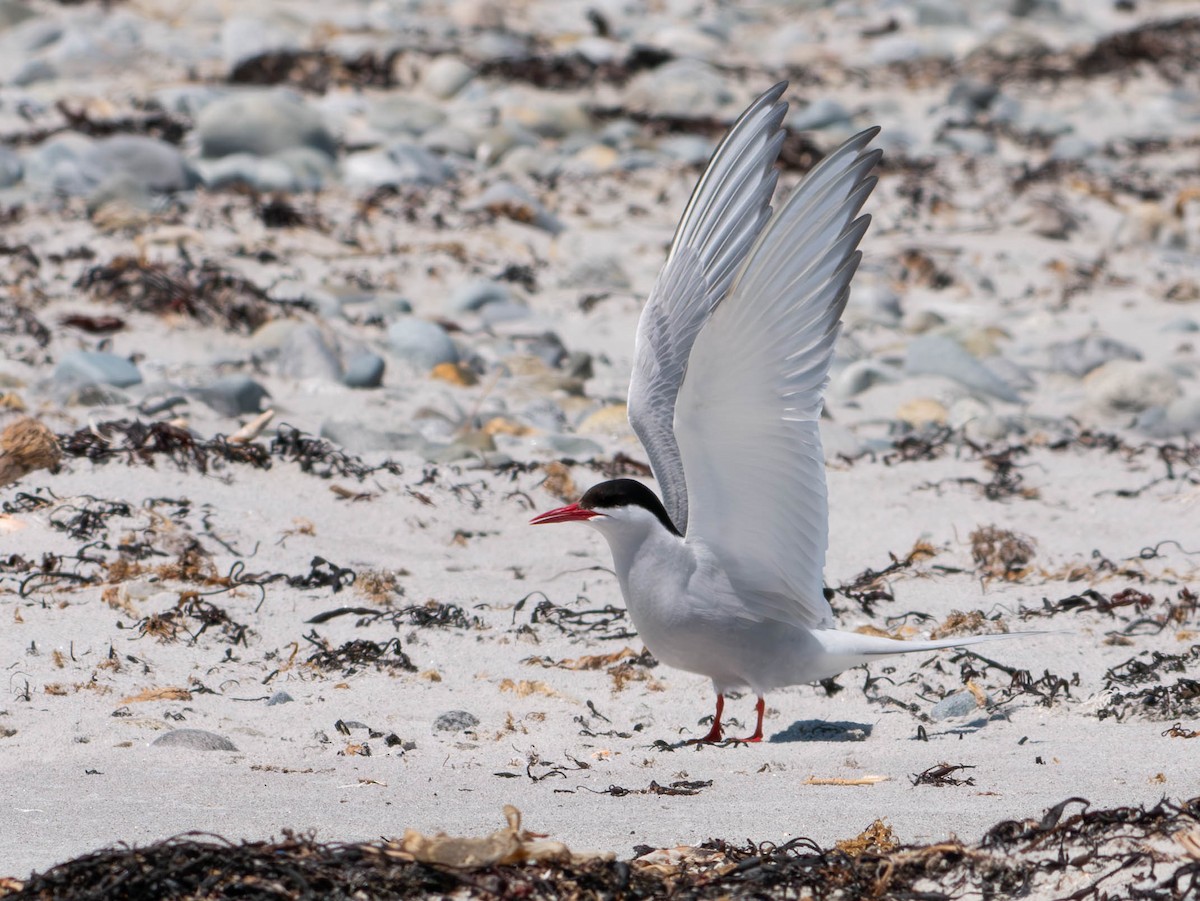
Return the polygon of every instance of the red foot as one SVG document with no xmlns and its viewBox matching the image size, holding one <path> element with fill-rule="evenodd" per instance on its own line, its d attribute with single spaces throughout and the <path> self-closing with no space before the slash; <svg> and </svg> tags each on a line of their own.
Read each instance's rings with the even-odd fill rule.
<svg viewBox="0 0 1200 901">
<path fill-rule="evenodd" d="M 763 737 L 763 719 L 765 708 L 765 702 L 763 697 L 759 696 L 755 707 L 757 716 L 756 728 L 754 734 L 745 738 L 733 739 L 734 742 L 758 743 L 762 741 Z"/>
<path fill-rule="evenodd" d="M 723 735 L 721 724 L 721 720 L 724 704 L 724 696 L 718 692 L 716 702 L 716 709 L 711 730 L 702 738 L 687 740 L 685 744 L 717 743 L 722 741 Z"/>
</svg>

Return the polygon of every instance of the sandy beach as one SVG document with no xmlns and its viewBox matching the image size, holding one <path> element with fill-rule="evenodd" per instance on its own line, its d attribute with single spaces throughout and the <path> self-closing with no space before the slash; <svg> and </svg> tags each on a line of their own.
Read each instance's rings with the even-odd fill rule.
<svg viewBox="0 0 1200 901">
<path fill-rule="evenodd" d="M 1070 797 L 1096 810 L 1174 804 L 1181 812 L 1127 846 L 1154 850 L 1117 874 L 1107 857 L 1038 869 L 1026 897 L 1063 898 L 1080 889 L 1184 891 L 1200 860 L 1200 402 L 1200 3 L 1013 2 L 999 11 L 947 3 L 573 4 L 271 2 L 248 12 L 165 0 L 70 4 L 29 0 L 0 5 L 0 473 L 0 632 L 0 895 L 40 897 L 36 874 L 116 843 L 145 846 L 188 831 L 263 843 L 292 832 L 320 843 L 379 842 L 405 833 L 487 836 L 517 807 L 525 830 L 624 862 L 683 845 L 852 840 L 878 819 L 909 849 L 949 842 L 1030 862 L 1041 851 L 980 843 L 999 822 L 1033 820 Z M 654 482 L 624 415 L 636 321 L 692 187 L 722 132 L 752 96 L 787 77 L 790 133 L 781 161 L 781 195 L 845 136 L 879 123 L 884 156 L 822 420 L 832 517 L 826 574 L 839 627 L 907 638 L 1040 631 L 973 649 L 909 655 L 769 695 L 763 744 L 684 745 L 707 731 L 712 685 L 649 656 L 626 616 L 607 545 L 586 527 L 532 528 L 527 520 L 618 474 Z M 36 422 L 53 438 L 36 462 L 18 465 L 16 441 Z M 754 720 L 752 695 L 726 705 L 734 735 Z"/>
</svg>

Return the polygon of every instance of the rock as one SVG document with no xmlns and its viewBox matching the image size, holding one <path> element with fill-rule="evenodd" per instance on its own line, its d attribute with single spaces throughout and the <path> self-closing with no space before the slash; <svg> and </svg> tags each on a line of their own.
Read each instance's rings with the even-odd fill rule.
<svg viewBox="0 0 1200 901">
<path fill-rule="evenodd" d="M 690 166 L 700 166 L 706 164 L 714 152 L 715 146 L 711 140 L 695 135 L 667 135 L 659 139 L 655 146 L 659 151 L 665 154 L 671 159 Z"/>
<path fill-rule="evenodd" d="M 282 690 L 276 692 L 268 699 L 267 704 L 269 706 L 275 706 L 294 702 L 294 698 L 288 693 Z"/>
<path fill-rule="evenodd" d="M 211 189 L 245 186 L 263 193 L 296 191 L 301 189 L 291 168 L 283 161 L 274 157 L 262 157 L 247 153 L 235 153 L 213 160 L 198 160 L 197 169 L 204 184 Z"/>
<path fill-rule="evenodd" d="M 387 333 L 389 349 L 399 358 L 424 371 L 431 370 L 440 363 L 457 363 L 459 359 L 458 350 L 447 332 L 440 325 L 414 317 L 403 317 L 390 324 Z"/>
<path fill-rule="evenodd" d="M 980 706 L 977 697 L 969 690 L 961 690 L 945 697 L 932 707 L 928 713 L 935 722 L 951 718 L 966 716 L 977 712 Z"/>
<path fill-rule="evenodd" d="M 839 101 L 829 98 L 818 98 L 802 109 L 798 110 L 788 117 L 787 124 L 792 131 L 804 131 L 817 130 L 834 126 L 849 126 L 851 118 L 849 112 Z"/>
<path fill-rule="evenodd" d="M 470 368 L 460 363 L 444 362 L 436 364 L 429 372 L 431 378 L 460 387 L 472 387 L 478 383 L 478 378 Z"/>
<path fill-rule="evenodd" d="M 559 234 L 564 226 L 523 188 L 510 182 L 502 181 L 491 185 L 478 198 L 463 206 L 467 211 L 483 211 L 537 227 L 552 234 Z"/>
<path fill-rule="evenodd" d="M 1052 343 L 1048 347 L 1050 370 L 1067 373 L 1077 378 L 1082 378 L 1095 369 L 1111 361 L 1120 359 L 1138 361 L 1142 359 L 1141 353 L 1136 349 L 1117 340 L 1098 335 L 1089 335 L 1070 341 Z"/>
<path fill-rule="evenodd" d="M 1011 386 L 976 359 L 964 348 L 951 338 L 941 335 L 924 335 L 915 339 L 909 346 L 905 366 L 906 373 L 916 375 L 936 375 L 950 378 L 971 391 L 986 394 L 1011 403 L 1021 403 L 1021 398 Z"/>
<path fill-rule="evenodd" d="M 421 136 L 421 146 L 435 154 L 456 156 L 468 160 L 474 157 L 476 150 L 476 142 L 474 137 L 464 130 L 453 125 L 445 125 L 430 130 Z"/>
<path fill-rule="evenodd" d="M 24 159 L 24 176 L 26 184 L 38 191 L 73 196 L 82 196 L 87 194 L 99 184 L 104 174 L 90 157 L 94 143 L 92 139 L 76 133 L 64 133 L 50 138 L 31 151 Z"/>
<path fill-rule="evenodd" d="M 1176 437 L 1182 435 L 1195 436 L 1200 434 L 1200 396 L 1184 396 L 1176 399 L 1165 406 L 1156 406 L 1147 409 L 1137 417 L 1135 427 L 1155 438 L 1163 439 Z"/>
<path fill-rule="evenodd" d="M 237 751 L 236 746 L 226 738 L 213 732 L 196 729 L 176 729 L 161 735 L 150 744 L 155 747 L 164 747 L 203 751 Z"/>
<path fill-rule="evenodd" d="M 736 99 L 726 76 L 709 64 L 694 59 L 681 59 L 669 62 L 657 68 L 637 75 L 627 87 L 625 97 L 627 106 L 632 109 L 653 114 L 693 118 L 716 115 L 726 106 Z"/>
<path fill-rule="evenodd" d="M 310 147 L 293 147 L 281 151 L 263 160 L 263 164 L 270 164 L 273 172 L 278 165 L 284 166 L 291 174 L 291 191 L 314 191 L 322 189 L 329 183 L 335 180 L 336 170 L 333 160 L 323 152 Z"/>
<path fill-rule="evenodd" d="M 897 411 L 895 418 L 917 429 L 930 424 L 941 425 L 946 423 L 948 416 L 948 412 L 945 406 L 933 398 L 916 398 L 902 404 Z"/>
<path fill-rule="evenodd" d="M 845 366 L 832 380 L 830 394 L 845 399 L 857 396 L 877 384 L 896 382 L 900 374 L 891 367 L 872 360 L 857 360 Z"/>
<path fill-rule="evenodd" d="M 631 282 L 621 262 L 616 256 L 603 255 L 584 258 L 571 266 L 559 283 L 560 287 L 578 289 L 588 291 L 625 291 L 630 289 Z"/>
<path fill-rule="evenodd" d="M 267 390 L 253 379 L 243 375 L 231 375 L 219 378 L 207 385 L 194 390 L 193 394 L 215 411 L 227 417 L 234 417 L 262 412 L 263 401 L 269 397 Z"/>
<path fill-rule="evenodd" d="M 425 148 L 415 144 L 401 142 L 390 145 L 385 151 L 366 151 L 349 155 L 343 162 L 343 180 L 349 187 L 363 189 L 409 184 L 432 186 L 441 184 L 451 177 L 452 171 L 446 163 Z"/>
<path fill-rule="evenodd" d="M 512 294 L 507 285 L 487 280 L 477 280 L 460 285 L 454 290 L 448 302 L 449 311 L 453 313 L 474 312 L 489 304 L 506 303 L 512 299 Z"/>
<path fill-rule="evenodd" d="M 1050 158 L 1054 160 L 1069 161 L 1086 161 L 1092 159 L 1100 149 L 1100 144 L 1086 137 L 1072 134 L 1064 134 L 1055 139 L 1050 150 Z"/>
<path fill-rule="evenodd" d="M 18 183 L 22 180 L 24 173 L 24 167 L 20 156 L 14 151 L 6 146 L 0 146 L 0 189 L 9 187 Z"/>
<path fill-rule="evenodd" d="M 539 359 L 549 368 L 559 368 L 568 359 L 568 352 L 560 337 L 555 332 L 545 332 L 519 343 L 525 353 Z"/>
<path fill-rule="evenodd" d="M 455 56 L 444 55 L 437 57 L 427 65 L 421 76 L 420 85 L 426 92 L 439 99 L 444 100 L 454 96 L 475 77 L 476 70 Z"/>
<path fill-rule="evenodd" d="M 90 383 L 113 386 L 119 388 L 128 387 L 142 382 L 142 377 L 136 365 L 125 358 L 106 352 L 84 351 L 72 351 L 61 357 L 55 370 L 54 377 L 59 383 L 75 386 Z"/>
<path fill-rule="evenodd" d="M 943 27 L 948 26 L 966 27 L 970 24 L 968 10 L 962 3 L 955 0 L 918 0 L 915 4 L 916 20 L 917 24 L 923 26 Z"/>
<path fill-rule="evenodd" d="M 335 339 L 328 335 L 317 325 L 306 322 L 291 331 L 281 346 L 277 365 L 279 374 L 284 377 L 298 379 L 316 378 L 331 381 L 338 381 L 343 376 Z"/>
<path fill-rule="evenodd" d="M 593 131 L 594 123 L 582 102 L 572 98 L 558 97 L 544 91 L 525 102 L 519 99 L 505 104 L 501 110 L 501 123 L 517 125 L 536 135 L 547 138 L 561 138 L 574 134 L 589 134 Z"/>
<path fill-rule="evenodd" d="M 149 188 L 135 176 L 127 172 L 119 171 L 107 176 L 87 197 L 87 210 L 95 222 L 97 218 L 97 212 L 111 204 L 119 204 L 126 211 L 147 211 L 153 208 L 154 200 Z"/>
<path fill-rule="evenodd" d="M 342 383 L 349 387 L 359 389 L 373 389 L 381 386 L 386 365 L 385 360 L 377 354 L 367 351 L 361 351 L 350 356 L 347 362 L 345 371 L 342 377 Z"/>
<path fill-rule="evenodd" d="M 240 153 L 266 156 L 295 147 L 309 147 L 334 158 L 337 152 L 337 142 L 319 114 L 308 106 L 302 98 L 288 91 L 278 90 L 240 93 L 214 100 L 198 114 L 196 126 L 203 157 L 218 158 Z"/>
<path fill-rule="evenodd" d="M 900 321 L 903 313 L 899 294 L 882 280 L 873 280 L 861 279 L 853 286 L 846 314 L 895 327 Z"/>
<path fill-rule="evenodd" d="M 1099 413 L 1111 416 L 1140 412 L 1156 406 L 1166 407 L 1179 395 L 1180 391 L 1177 380 L 1171 373 L 1148 363 L 1125 360 L 1113 360 L 1091 371 L 1084 379 L 1085 394 L 1090 405 Z"/>
<path fill-rule="evenodd" d="M 480 720 L 471 713 L 460 710 L 455 710 L 444 713 L 436 718 L 433 724 L 433 731 L 462 732 L 472 730 L 480 724 Z"/>
</svg>

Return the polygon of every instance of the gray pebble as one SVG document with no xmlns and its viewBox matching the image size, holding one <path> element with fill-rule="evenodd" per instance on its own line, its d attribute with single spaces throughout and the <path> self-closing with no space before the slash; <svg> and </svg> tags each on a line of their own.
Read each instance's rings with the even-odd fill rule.
<svg viewBox="0 0 1200 901">
<path fill-rule="evenodd" d="M 267 702 L 267 706 L 274 706 L 294 702 L 294 698 L 290 694 L 285 691 L 278 691 L 271 696 Z"/>
<path fill-rule="evenodd" d="M 263 400 L 269 396 L 267 390 L 253 379 L 243 375 L 231 375 L 219 378 L 209 384 L 196 389 L 192 392 L 203 402 L 218 413 L 230 417 L 262 412 Z"/>
<path fill-rule="evenodd" d="M 61 357 L 55 370 L 54 377 L 59 383 L 67 385 L 79 385 L 89 383 L 95 383 L 122 388 L 142 383 L 142 377 L 137 367 L 127 359 L 107 352 L 82 351 L 72 351 Z"/>
<path fill-rule="evenodd" d="M 208 731 L 196 729 L 177 729 L 166 733 L 154 740 L 151 745 L 157 747 L 179 748 L 202 751 L 237 751 L 236 746 L 225 737 Z"/>
<path fill-rule="evenodd" d="M 892 368 L 872 360 L 858 360 L 849 364 L 834 377 L 831 386 L 831 393 L 842 398 L 853 398 L 877 384 L 894 382 L 898 380 L 899 374 Z"/>
<path fill-rule="evenodd" d="M 511 290 L 505 284 L 486 280 L 476 280 L 458 286 L 451 295 L 447 305 L 451 313 L 475 312 L 490 304 L 507 303 L 512 300 Z"/>
<path fill-rule="evenodd" d="M 848 125 L 851 117 L 846 108 L 837 100 L 830 98 L 818 98 L 802 109 L 798 110 L 789 117 L 787 123 L 788 127 L 795 131 L 817 130 L 834 126 Z"/>
<path fill-rule="evenodd" d="M 260 192 L 292 192 L 300 189 L 292 168 L 281 159 L 274 157 L 262 157 L 249 153 L 233 153 L 214 160 L 198 160 L 197 169 L 205 185 L 212 189 L 246 186 Z"/>
<path fill-rule="evenodd" d="M 426 66 L 421 76 L 421 87 L 431 95 L 440 99 L 448 99 L 463 89 L 476 75 L 475 69 L 456 57 L 445 55 L 437 57 Z"/>
<path fill-rule="evenodd" d="M 560 233 L 563 229 L 561 222 L 549 212 L 523 188 L 510 182 L 502 181 L 490 186 L 477 198 L 463 207 L 469 211 L 477 211 L 486 210 L 500 213 L 510 218 L 554 234 Z"/>
<path fill-rule="evenodd" d="M 505 324 L 525 320 L 531 317 L 531 312 L 525 304 L 512 300 L 499 303 L 490 303 L 484 306 L 480 312 L 482 322 L 487 329 L 494 329 Z"/>
<path fill-rule="evenodd" d="M 0 188 L 7 188 L 21 181 L 24 174 L 24 167 L 20 156 L 14 151 L 6 146 L 0 146 Z"/>
<path fill-rule="evenodd" d="M 914 375 L 937 375 L 949 378 L 972 391 L 992 396 L 1011 403 L 1021 403 L 1021 398 L 1006 382 L 971 355 L 962 345 L 950 338 L 942 335 L 924 335 L 917 338 L 909 345 L 905 367 L 906 373 Z"/>
<path fill-rule="evenodd" d="M 427 371 L 443 362 L 456 363 L 459 359 L 458 350 L 450 336 L 440 325 L 414 317 L 408 316 L 398 319 L 390 325 L 387 332 L 389 350 L 399 358 L 419 368 Z"/>
<path fill-rule="evenodd" d="M 92 148 L 90 156 L 97 168 L 106 173 L 122 172 L 134 177 L 147 188 L 156 192 L 172 192 L 186 190 L 195 186 L 198 180 L 196 173 L 191 169 L 178 149 L 164 141 L 140 135 L 121 134 L 97 140 Z"/>
<path fill-rule="evenodd" d="M 287 378 L 300 379 L 312 378 L 333 381 L 341 380 L 342 369 L 334 339 L 315 324 L 305 323 L 291 331 L 281 346 L 277 365 L 279 374 Z"/>
<path fill-rule="evenodd" d="M 1192 396 L 1185 396 L 1176 399 L 1165 406 L 1157 406 L 1147 409 L 1138 415 L 1135 425 L 1138 429 L 1156 438 L 1164 439 L 1184 435 L 1192 436 L 1200 435 L 1200 397 Z"/>
<path fill-rule="evenodd" d="M 347 362 L 345 371 L 342 377 L 342 383 L 349 387 L 359 389 L 373 389 L 381 386 L 386 365 L 385 360 L 377 354 L 367 351 L 361 351 L 350 356 Z"/>
<path fill-rule="evenodd" d="M 1136 349 L 1117 340 L 1098 335 L 1089 335 L 1070 341 L 1051 343 L 1047 349 L 1049 354 L 1051 370 L 1067 373 L 1077 378 L 1081 378 L 1100 366 L 1110 361 L 1120 359 L 1137 361 L 1142 359 L 1141 353 Z"/>
<path fill-rule="evenodd" d="M 1086 396 L 1093 408 L 1104 415 L 1117 416 L 1144 411 L 1156 406 L 1167 406 L 1179 396 L 1178 379 L 1170 372 L 1148 363 L 1126 360 L 1112 360 L 1089 373 L 1084 382 Z"/>
<path fill-rule="evenodd" d="M 976 696 L 969 691 L 964 690 L 948 695 L 932 707 L 929 712 L 930 717 L 937 722 L 949 718 L 966 716 L 977 711 L 979 706 Z"/>
<path fill-rule="evenodd" d="M 1200 331 L 1200 323 L 1189 317 L 1179 317 L 1170 320 L 1162 326 L 1161 331 L 1166 332 L 1193 333 Z"/>
<path fill-rule="evenodd" d="M 198 115 L 196 129 L 200 139 L 203 157 L 218 158 L 238 153 L 266 156 L 294 147 L 307 146 L 333 157 L 337 151 L 337 141 L 319 114 L 307 105 L 303 99 L 287 90 L 243 92 L 218 99 L 207 105 Z"/>
<path fill-rule="evenodd" d="M 401 142 L 390 145 L 385 151 L 368 151 L 352 154 L 346 157 L 343 163 L 343 179 L 349 187 L 365 189 L 407 184 L 434 186 L 442 184 L 451 177 L 452 172 L 445 162 L 425 148 L 415 144 Z"/>
<path fill-rule="evenodd" d="M 473 729 L 480 724 L 480 720 L 471 713 L 460 710 L 453 710 L 438 716 L 433 723 L 433 730 L 438 731 L 461 732 Z"/>
<path fill-rule="evenodd" d="M 631 109 L 664 115 L 700 117 L 719 113 L 723 107 L 736 99 L 730 88 L 727 77 L 710 65 L 695 59 L 678 59 L 638 75 L 631 82 L 626 91 L 626 103 Z"/>
<path fill-rule="evenodd" d="M 24 159 L 24 175 L 26 183 L 37 191 L 74 196 L 83 196 L 95 188 L 103 178 L 103 173 L 90 157 L 94 141 L 80 134 L 64 133 L 49 139 L 30 152 Z"/>
</svg>

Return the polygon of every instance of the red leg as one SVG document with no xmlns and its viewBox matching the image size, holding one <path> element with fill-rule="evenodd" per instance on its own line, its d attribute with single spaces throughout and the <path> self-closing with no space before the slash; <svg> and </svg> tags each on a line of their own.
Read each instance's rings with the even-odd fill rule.
<svg viewBox="0 0 1200 901">
<path fill-rule="evenodd" d="M 765 708 L 765 701 L 763 697 L 759 696 L 755 707 L 757 716 L 756 727 L 753 735 L 746 738 L 736 739 L 736 741 L 749 742 L 757 743 L 762 741 L 763 735 L 763 720 Z"/>
<path fill-rule="evenodd" d="M 713 743 L 721 742 L 723 735 L 721 725 L 721 718 L 723 713 L 724 701 L 724 694 L 718 693 L 716 697 L 716 709 L 711 729 L 703 738 L 689 740 L 686 744 Z"/>
</svg>

